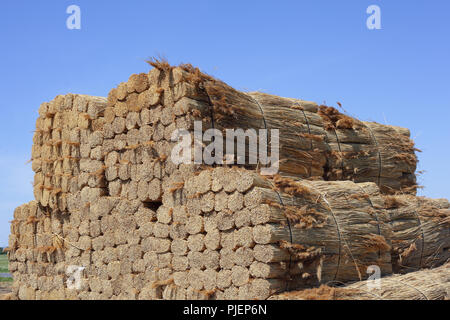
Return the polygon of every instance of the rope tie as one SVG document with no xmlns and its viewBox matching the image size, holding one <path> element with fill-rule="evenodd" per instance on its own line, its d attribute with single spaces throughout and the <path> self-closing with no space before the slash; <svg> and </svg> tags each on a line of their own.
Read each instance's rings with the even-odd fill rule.
<svg viewBox="0 0 450 320">
<path fill-rule="evenodd" d="M 374 208 L 374 206 L 369 194 L 368 194 L 360 184 L 356 184 L 363 192 L 364 193 L 368 195 L 368 197 L 367 199 L 371 207 Z M 377 222 L 377 225 L 378 233 L 381 237 L 382 235 L 380 225 L 380 221 L 379 221 L 377 212 L 375 210 L 375 218 Z M 381 258 L 381 249 L 379 249 L 378 254 L 378 258 Z"/>
<path fill-rule="evenodd" d="M 373 131 L 367 123 L 363 122 L 363 123 L 367 129 L 368 129 L 371 136 L 371 138 L 375 144 L 376 148 L 377 148 L 378 158 L 378 174 L 377 183 L 380 188 L 381 186 L 381 181 L 382 163 L 382 159 L 380 150 L 378 142 Z"/>
<path fill-rule="evenodd" d="M 310 187 L 314 190 L 320 194 L 319 198 L 322 198 L 325 203 L 327 206 L 331 214 L 335 224 L 337 232 L 339 244 L 338 258 L 338 262 L 333 280 L 330 282 L 335 282 L 338 274 L 339 272 L 341 262 L 342 244 L 342 240 L 344 239 L 341 230 L 337 217 L 334 212 L 329 202 L 326 197 L 326 194 L 324 194 L 319 190 L 310 185 Z M 353 259 L 353 256 L 349 247 L 348 248 Z"/>
<path fill-rule="evenodd" d="M 312 135 L 311 134 L 311 130 L 308 118 L 307 118 L 306 114 L 303 109 L 300 109 L 305 119 L 305 122 L 307 126 L 308 130 L 308 134 Z M 312 176 L 312 172 L 313 158 L 311 157 L 309 172 L 309 176 L 311 177 Z M 311 138 L 310 141 L 311 143 L 310 150 L 313 151 L 313 142 Z M 302 106 L 296 103 L 293 105 L 297 105 L 301 107 Z"/>
<path fill-rule="evenodd" d="M 210 110 L 211 126 L 214 131 L 215 128 L 215 124 L 214 109 L 214 105 L 212 101 L 210 96 L 209 95 L 207 90 L 205 89 L 206 96 L 208 97 L 209 102 L 210 106 Z M 214 145 L 215 147 L 215 137 L 212 137 Z"/>
<path fill-rule="evenodd" d="M 290 243 L 292 244 L 293 242 L 293 238 L 291 226 L 290 221 L 286 216 L 286 219 L 288 227 L 290 239 Z M 290 254 L 289 256 L 288 273 L 287 272 L 289 279 L 291 279 L 291 271 L 292 259 L 292 255 Z M 278 191 L 274 189 L 277 194 L 280 203 L 284 208 L 284 204 L 281 196 Z M 289 288 L 289 282 L 287 279 L 286 284 L 286 290 L 290 289 Z M 273 185 L 272 182 L 271 184 Z"/>
<path fill-rule="evenodd" d="M 258 106 L 260 110 L 263 120 L 265 129 L 267 130 L 268 129 L 262 106 L 258 100 L 256 98 L 249 94 L 247 94 Z"/>
<path fill-rule="evenodd" d="M 263 120 L 265 130 L 268 130 L 267 124 L 262 106 L 258 100 L 256 98 L 249 94 L 247 94 L 258 106 L 260 110 Z M 270 182 L 274 191 L 275 191 L 279 200 L 279 202 L 284 208 L 284 204 L 282 198 L 280 194 L 271 181 Z M 289 230 L 290 242 L 291 243 L 293 243 L 293 238 L 291 226 L 289 219 L 286 216 L 287 225 Z M 288 274 L 289 280 L 291 277 L 292 256 L 290 253 L 289 257 Z M 289 283 L 287 280 L 286 282 L 286 289 L 287 291 L 289 287 Z M 267 148 L 269 148 L 269 144 L 267 144 Z M 258 167 L 259 165 L 259 157 L 258 159 Z"/>
<path fill-rule="evenodd" d="M 419 269 L 422 268 L 423 255 L 424 251 L 425 243 L 425 236 L 422 224 L 420 217 L 415 209 L 413 212 L 417 219 L 418 223 L 422 236 L 422 243 L 421 254 L 419 262 Z M 419 198 L 418 203 L 419 201 L 419 205 L 421 205 L 420 200 Z"/>
<path fill-rule="evenodd" d="M 341 177 L 343 180 L 344 176 L 344 166 L 343 155 L 341 147 L 341 144 L 335 127 L 333 130 L 333 131 L 335 134 L 338 146 L 338 149 L 340 153 L 341 159 L 341 163 L 342 177 Z"/>
<path fill-rule="evenodd" d="M 418 211 L 414 210 L 412 211 L 415 216 L 417 220 L 418 226 L 420 230 L 422 240 L 421 255 L 420 253 L 419 266 L 417 267 L 410 267 L 403 265 L 403 263 L 399 261 L 399 264 L 400 266 L 405 268 L 417 270 L 422 268 L 423 256 L 424 252 L 425 242 L 424 237 L 425 239 L 422 223 L 420 217 L 417 212 Z M 393 222 L 394 221 L 390 221 L 391 226 Z M 420 200 L 418 200 L 419 204 L 420 206 Z M 399 255 L 399 258 L 401 258 L 401 255 Z"/>
<path fill-rule="evenodd" d="M 320 195 L 320 196 L 327 205 L 331 213 L 335 223 L 337 229 L 339 242 L 339 249 L 338 264 L 334 278 L 333 282 L 334 281 L 336 280 L 339 270 L 341 261 L 342 245 L 342 241 L 343 241 L 348 250 L 351 257 L 355 265 L 356 270 L 361 281 L 362 279 L 361 274 L 358 268 L 358 264 L 355 258 L 354 257 L 352 252 L 348 243 L 342 234 L 341 228 L 338 221 L 337 217 L 334 212 L 329 202 L 326 198 L 326 194 L 324 194 L 315 188 L 311 186 L 313 189 L 317 191 Z"/>
<path fill-rule="evenodd" d="M 251 98 L 257 105 L 261 113 L 264 125 L 264 129 L 266 130 L 267 134 L 267 139 L 268 141 L 269 139 L 268 130 L 268 128 L 264 113 L 262 106 L 258 100 L 254 97 L 248 93 L 247 92 L 247 96 Z M 269 141 L 268 142 L 266 152 L 268 157 L 270 148 L 269 147 Z M 259 168 L 260 162 L 259 156 L 258 155 L 257 169 Z"/>
<path fill-rule="evenodd" d="M 335 274 L 333 280 L 334 282 L 336 279 L 340 268 L 341 258 L 342 246 L 341 241 L 343 237 L 342 238 L 342 234 L 340 226 L 338 222 L 338 220 L 330 204 L 326 198 L 325 194 L 324 196 L 319 190 L 320 195 L 324 201 L 327 205 L 331 213 L 336 226 L 337 231 L 338 235 L 339 244 L 338 259 L 338 263 Z"/>
</svg>

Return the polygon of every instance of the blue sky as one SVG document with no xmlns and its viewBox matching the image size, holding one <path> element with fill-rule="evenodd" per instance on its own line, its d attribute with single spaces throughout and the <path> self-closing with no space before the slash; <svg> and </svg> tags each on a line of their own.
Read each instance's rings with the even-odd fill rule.
<svg viewBox="0 0 450 320">
<path fill-rule="evenodd" d="M 448 21 L 450 2 L 446 0 L 382 1 L 378 0 L 314 1 L 149 1 L 54 0 L 40 1 L 3 0 L 0 5 L 0 69 L 1 111 L 0 140 L 0 246 L 6 246 L 14 208 L 33 199 L 31 166 L 26 164 L 30 157 L 32 138 L 38 108 L 41 102 L 50 100 L 58 94 L 77 93 L 106 96 L 110 88 L 127 79 L 130 74 L 150 70 L 144 59 L 161 53 L 172 63 L 189 62 L 241 90 L 257 90 L 334 105 L 339 100 L 349 113 L 361 119 L 402 126 L 410 128 L 417 145 L 421 149 L 419 170 L 427 170 L 418 180 L 426 187 L 420 194 L 432 197 L 450 197 L 450 190 L 446 184 L 450 177 L 447 163 L 450 158 L 449 138 L 450 98 L 450 25 Z M 366 26 L 366 8 L 373 3 L 381 8 L 381 30 L 368 30 Z M 66 29 L 66 8 L 73 3 L 81 8 L 81 30 Z"/>
</svg>

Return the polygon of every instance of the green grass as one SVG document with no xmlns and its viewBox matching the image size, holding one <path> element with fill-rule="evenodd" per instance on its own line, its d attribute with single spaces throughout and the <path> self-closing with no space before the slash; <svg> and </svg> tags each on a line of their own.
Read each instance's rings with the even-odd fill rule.
<svg viewBox="0 0 450 320">
<path fill-rule="evenodd" d="M 5 283 L 9 282 L 13 282 L 13 278 L 4 278 L 0 277 L 0 283 L 4 283 L 7 282 Z"/>
<path fill-rule="evenodd" d="M 7 255 L 0 255 L 0 273 L 9 273 L 8 264 L 8 262 Z"/>
</svg>

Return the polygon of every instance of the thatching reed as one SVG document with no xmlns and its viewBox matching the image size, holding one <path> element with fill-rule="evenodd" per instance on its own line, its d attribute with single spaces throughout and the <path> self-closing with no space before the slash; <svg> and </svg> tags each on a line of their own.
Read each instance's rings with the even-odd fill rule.
<svg viewBox="0 0 450 320">
<path fill-rule="evenodd" d="M 286 292 L 272 297 L 269 299 L 278 300 L 446 300 L 450 299 L 450 263 L 434 269 L 425 269 L 404 275 L 395 275 L 379 279 L 379 285 L 372 280 L 359 282 L 343 287 L 332 287 L 324 285 L 319 288 L 308 289 L 300 291 Z"/>
<path fill-rule="evenodd" d="M 415 150 L 407 129 L 359 121 L 332 108 L 301 100 L 239 91 L 187 64 L 174 67 L 161 60 L 151 60 L 151 72 L 134 75 L 111 90 L 107 98 L 68 94 L 41 105 L 33 139 L 32 167 L 35 172 L 34 187 L 35 200 L 15 210 L 8 252 L 14 283 L 11 297 L 22 299 L 263 299 L 281 291 L 367 279 L 367 268 L 374 265 L 380 266 L 383 277 L 404 266 L 412 270 L 444 263 L 448 252 L 445 215 L 434 201 L 422 200 L 427 206 L 417 206 L 413 195 L 405 208 L 403 198 L 395 193 L 415 193 Z M 170 157 L 176 143 L 171 138 L 176 129 L 193 130 L 194 121 L 201 121 L 203 130 L 214 128 L 222 131 L 231 128 L 280 130 L 280 173 L 269 177 L 261 177 L 262 162 L 252 165 L 175 164 Z M 72 266 L 82 267 L 80 287 L 73 291 L 66 286 L 71 277 L 67 270 Z M 417 212 L 420 222 L 409 214 L 409 206 Z M 257 151 L 247 148 L 243 156 L 248 157 Z M 236 149 L 223 157 L 240 156 Z M 205 146 L 194 138 L 194 144 Z M 270 140 L 268 150 L 276 143 Z"/>
<path fill-rule="evenodd" d="M 415 172 L 417 159 L 413 142 L 410 138 L 409 130 L 403 128 L 362 121 L 343 114 L 331 107 L 320 106 L 313 102 L 276 96 L 258 92 L 247 93 L 239 91 L 216 79 L 202 73 L 196 68 L 183 66 L 167 68 L 165 63 L 159 69 L 161 73 L 170 73 L 176 100 L 192 101 L 191 107 L 199 115 L 208 122 L 210 127 L 224 131 L 231 128 L 252 129 L 280 129 L 280 174 L 286 176 L 331 180 L 352 180 L 356 182 L 376 182 L 384 193 L 394 193 L 401 191 L 415 194 L 416 186 Z M 255 154 L 258 150 L 248 150 L 247 158 Z"/>
<path fill-rule="evenodd" d="M 393 252 L 392 250 L 393 267 L 395 272 L 409 272 L 419 270 L 423 268 L 433 268 L 441 265 L 450 260 L 450 203 L 444 199 L 435 200 L 426 198 L 403 195 L 403 196 L 385 196 L 386 209 L 393 231 L 392 244 Z"/>
</svg>

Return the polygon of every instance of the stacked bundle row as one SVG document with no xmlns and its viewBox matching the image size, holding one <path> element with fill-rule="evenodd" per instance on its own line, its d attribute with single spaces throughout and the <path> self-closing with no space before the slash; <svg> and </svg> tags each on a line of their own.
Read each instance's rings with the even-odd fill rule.
<svg viewBox="0 0 450 320">
<path fill-rule="evenodd" d="M 395 193 L 401 190 L 408 193 L 414 193 L 416 189 L 415 173 L 417 160 L 414 145 L 410 138 L 409 130 L 402 128 L 361 121 L 340 113 L 332 107 L 320 106 L 312 102 L 276 96 L 257 92 L 253 93 L 240 92 L 222 82 L 204 74 L 189 65 L 175 68 L 159 63 L 153 63 L 163 73 L 168 75 L 174 99 L 186 98 L 191 99 L 191 107 L 196 109 L 193 114 L 201 115 L 205 120 L 210 121 L 210 127 L 220 130 L 225 134 L 226 129 L 279 129 L 280 167 L 279 171 L 282 176 L 330 180 L 351 180 L 357 182 L 376 182 L 383 193 Z M 255 154 L 257 150 L 250 150 L 248 155 Z M 238 156 L 234 149 L 230 153 Z"/>
<path fill-rule="evenodd" d="M 81 203 L 81 210 L 73 210 L 67 215 L 52 211 L 46 213 L 36 201 L 20 207 L 16 211 L 9 243 L 11 267 L 15 280 L 15 289 L 21 299 L 239 299 L 264 299 L 277 292 L 320 285 L 326 283 L 354 281 L 364 279 L 369 266 L 378 266 L 383 276 L 391 273 L 391 254 L 401 252 L 405 244 L 396 240 L 403 236 L 401 231 L 393 232 L 389 225 L 404 221 L 388 212 L 393 209 L 393 197 L 383 199 L 374 183 L 355 184 L 351 182 L 296 182 L 278 177 L 269 180 L 250 171 L 218 167 L 187 175 L 180 169 L 171 175 L 162 205 L 155 212 L 138 200 L 131 201 L 114 197 L 101 197 L 93 204 Z M 415 208 L 417 216 L 423 220 L 433 211 L 440 214 L 429 221 L 427 237 L 447 231 L 449 214 L 444 201 L 421 200 L 429 203 L 423 213 L 420 206 Z M 84 266 L 82 285 L 76 290 L 67 288 L 69 266 Z M 438 252 L 421 250 L 422 260 L 445 261 L 448 247 Z M 403 260 L 402 265 L 406 268 L 416 268 L 415 261 Z M 398 196 L 395 211 L 408 204 Z"/>
<path fill-rule="evenodd" d="M 101 131 L 103 124 L 100 118 L 106 106 L 106 98 L 69 94 L 64 96 L 60 95 L 49 103 L 43 103 L 39 109 L 39 116 L 36 122 L 36 130 L 33 137 L 32 156 L 32 168 L 35 173 L 34 184 L 34 197 L 41 205 L 55 210 L 66 211 L 67 207 L 68 196 L 75 194 L 86 186 L 96 189 L 98 195 L 104 194 L 103 167 L 103 136 Z"/>
<path fill-rule="evenodd" d="M 399 191 L 414 193 L 416 189 L 415 171 L 417 159 L 415 153 L 414 143 L 409 139 L 409 130 L 402 128 L 361 121 L 342 114 L 330 107 L 320 106 L 312 102 L 275 96 L 261 93 L 244 93 L 236 90 L 188 65 L 173 67 L 161 62 L 153 64 L 155 68 L 148 74 L 133 75 L 127 83 L 122 83 L 108 94 L 109 106 L 105 114 L 105 118 L 117 135 L 130 134 L 137 139 L 137 130 L 142 131 L 141 126 L 151 125 L 145 128 L 146 132 L 153 135 L 152 141 L 170 140 L 171 134 L 176 128 L 194 131 L 194 120 L 202 120 L 202 131 L 212 128 L 221 131 L 225 137 L 223 143 L 224 149 L 227 143 L 226 133 L 227 129 L 255 130 L 257 136 L 260 129 L 279 129 L 279 173 L 283 176 L 328 180 L 351 180 L 357 182 L 376 182 L 383 193 L 395 193 Z M 261 167 L 259 165 L 249 166 L 250 158 L 260 152 L 254 145 L 247 144 L 245 158 L 240 160 L 246 163 L 249 168 Z M 223 162 L 230 158 L 230 153 L 237 163 L 241 155 L 236 150 L 223 150 Z M 268 132 L 267 143 L 268 155 L 270 158 L 271 142 L 271 133 Z M 165 160 L 169 173 L 173 170 L 173 164 Z M 160 147 L 163 159 L 169 156 L 164 148 Z M 205 145 L 203 141 L 196 142 Z"/>
<path fill-rule="evenodd" d="M 33 201 L 17 208 L 14 213 L 14 219 L 11 225 L 11 233 L 9 239 L 8 258 L 9 256 L 9 269 L 14 278 L 13 291 L 20 299 L 32 300 L 37 299 L 60 299 L 64 298 L 63 292 L 65 287 L 64 278 L 65 267 L 64 262 L 64 253 L 62 250 L 63 244 L 59 236 L 63 223 L 63 217 L 59 215 L 51 215 L 40 207 L 39 202 Z"/>
<path fill-rule="evenodd" d="M 168 298 L 181 298 L 187 290 L 205 290 L 220 299 L 264 299 L 277 292 L 299 288 L 313 287 L 325 283 L 342 283 L 366 279 L 369 268 L 376 266 L 383 276 L 392 273 L 392 263 L 398 264 L 398 256 L 393 254 L 401 251 L 402 242 L 395 241 L 403 235 L 393 232 L 391 225 L 403 222 L 386 210 L 386 201 L 374 183 L 299 181 L 278 177 L 267 179 L 248 170 L 218 167 L 205 169 L 184 181 L 182 175 L 173 174 L 171 178 L 174 186 L 184 186 L 172 189 L 173 195 L 163 198 L 163 206 L 171 214 L 172 224 L 183 230 L 184 238 L 171 245 L 181 249 L 176 261 L 184 261 L 174 268 L 174 283 L 168 286 Z M 423 199 L 432 211 L 439 211 L 441 215 L 430 224 L 425 236 L 448 232 L 449 210 L 442 211 L 433 200 Z M 448 248 L 444 246 L 438 251 L 422 250 L 424 260 L 434 259 L 436 265 L 445 262 Z M 430 212 L 420 207 L 415 207 L 417 216 L 423 219 Z M 415 262 L 403 261 L 405 267 L 413 268 Z M 396 200 L 397 196 L 389 196 L 389 201 Z M 447 241 L 444 234 L 439 241 Z"/>
</svg>

